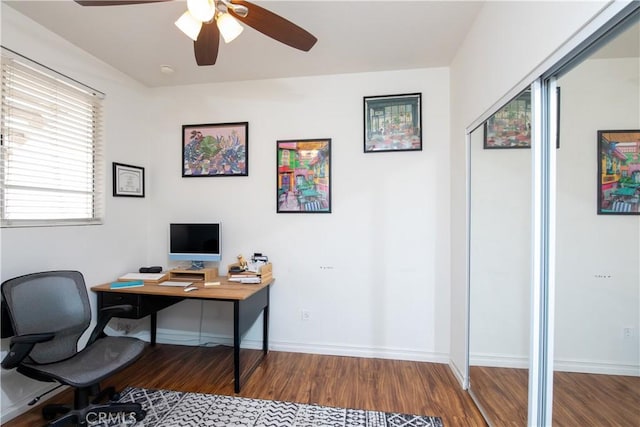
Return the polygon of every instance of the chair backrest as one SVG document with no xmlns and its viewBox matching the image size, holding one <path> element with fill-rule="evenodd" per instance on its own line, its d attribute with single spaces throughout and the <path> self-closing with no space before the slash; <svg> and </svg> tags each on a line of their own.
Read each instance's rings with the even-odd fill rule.
<svg viewBox="0 0 640 427">
<path fill-rule="evenodd" d="M 50 363 L 66 359 L 77 353 L 77 343 L 84 331 L 89 327 L 91 319 L 90 303 L 82 273 L 75 271 L 50 271 L 26 275 L 10 279 L 2 283 L 1 290 L 16 335 L 53 332 L 55 336 L 52 340 L 37 344 L 28 357 L 37 364 Z"/>
</svg>

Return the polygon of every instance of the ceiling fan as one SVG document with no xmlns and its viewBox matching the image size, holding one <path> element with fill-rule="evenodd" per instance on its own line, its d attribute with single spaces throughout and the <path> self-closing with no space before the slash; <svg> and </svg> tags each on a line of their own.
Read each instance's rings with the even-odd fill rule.
<svg viewBox="0 0 640 427">
<path fill-rule="evenodd" d="M 194 40 L 194 50 L 196 61 L 199 66 L 214 65 L 218 55 L 220 34 L 227 43 L 234 39 L 242 32 L 243 28 L 238 22 L 239 21 L 274 39 L 291 47 L 304 51 L 309 51 L 317 41 L 316 37 L 295 24 L 272 12 L 248 1 L 242 0 L 187 0 L 188 9 L 175 23 L 185 34 Z M 163 2 L 173 0 L 74 0 L 82 6 L 106 6 L 140 4 Z"/>
</svg>

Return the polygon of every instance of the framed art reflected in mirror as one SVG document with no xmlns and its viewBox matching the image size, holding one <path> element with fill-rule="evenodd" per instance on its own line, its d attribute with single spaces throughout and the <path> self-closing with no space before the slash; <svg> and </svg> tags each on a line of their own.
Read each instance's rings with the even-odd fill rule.
<svg viewBox="0 0 640 427">
<path fill-rule="evenodd" d="M 494 114 L 485 122 L 485 126 L 484 149 L 490 149 L 521 148 L 531 148 L 531 90 L 527 88 Z"/>
<path fill-rule="evenodd" d="M 598 134 L 598 214 L 631 215 L 640 215 L 640 130 L 600 130 Z"/>
</svg>

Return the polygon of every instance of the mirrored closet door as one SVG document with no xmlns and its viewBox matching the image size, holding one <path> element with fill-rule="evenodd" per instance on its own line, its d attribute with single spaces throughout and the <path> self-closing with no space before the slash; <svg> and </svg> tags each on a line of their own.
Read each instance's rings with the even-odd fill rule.
<svg viewBox="0 0 640 427">
<path fill-rule="evenodd" d="M 516 425 L 636 425 L 640 419 L 640 6 L 636 2 L 618 13 L 534 82 L 532 92 L 538 90 L 533 109 L 532 127 L 540 130 L 542 143 L 532 149 L 488 149 L 483 124 L 469 134 L 469 391 L 491 426 Z M 543 218 L 542 261 L 537 264 L 532 225 Z M 539 201 L 536 187 L 541 182 L 548 187 Z"/>
<path fill-rule="evenodd" d="M 554 76 L 559 90 L 559 147 L 556 152 L 556 258 L 554 331 L 553 426 L 592 425 L 631 426 L 640 424 L 640 343 L 638 339 L 640 320 L 640 27 L 637 16 L 625 30 L 596 48 L 577 65 Z"/>
<path fill-rule="evenodd" d="M 527 418 L 530 313 L 531 187 L 530 115 L 531 103 L 530 91 L 526 90 L 501 108 L 471 134 L 470 147 L 470 202 L 471 206 L 470 225 L 470 391 L 484 414 L 492 419 L 495 425 L 525 425 Z"/>
</svg>

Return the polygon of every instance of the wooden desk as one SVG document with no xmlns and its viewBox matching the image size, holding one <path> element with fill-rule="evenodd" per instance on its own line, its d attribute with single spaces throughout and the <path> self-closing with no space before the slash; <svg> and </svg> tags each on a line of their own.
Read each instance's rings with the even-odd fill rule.
<svg viewBox="0 0 640 427">
<path fill-rule="evenodd" d="M 222 282 L 219 286 L 204 288 L 202 283 L 193 282 L 199 289 L 186 293 L 182 287 L 162 286 L 155 284 L 146 284 L 141 287 L 111 289 L 109 283 L 91 287 L 92 291 L 97 292 L 98 309 L 121 304 L 128 304 L 133 306 L 133 311 L 122 317 L 137 319 L 150 316 L 151 326 L 151 346 L 156 344 L 157 312 L 163 309 L 186 299 L 200 299 L 232 302 L 234 306 L 234 388 L 236 393 L 240 392 L 241 378 L 240 355 L 240 346 L 242 337 L 255 322 L 261 313 L 263 313 L 263 359 L 268 350 L 269 289 L 274 280 L 261 284 L 242 284 L 230 282 L 224 277 L 219 277 L 214 280 Z M 245 373 L 245 380 L 250 375 L 260 362 L 262 358 Z"/>
</svg>

